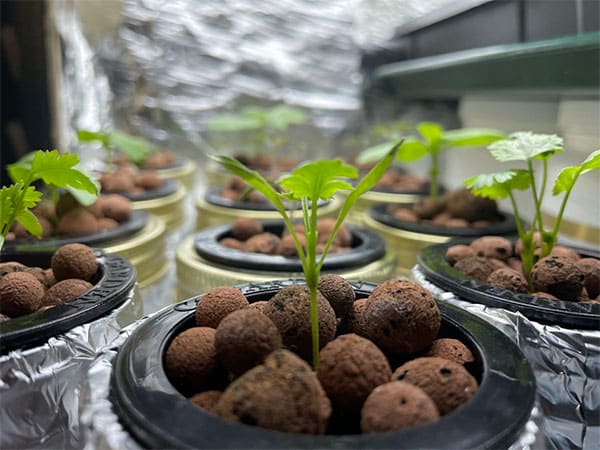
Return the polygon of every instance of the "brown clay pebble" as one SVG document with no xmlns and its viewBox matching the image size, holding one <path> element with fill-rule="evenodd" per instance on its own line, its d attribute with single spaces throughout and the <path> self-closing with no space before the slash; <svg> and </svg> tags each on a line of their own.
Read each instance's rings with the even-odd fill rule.
<svg viewBox="0 0 600 450">
<path fill-rule="evenodd" d="M 251 309 L 259 311 L 259 312 L 264 314 L 264 310 L 266 306 L 268 303 L 268 301 L 258 301 L 251 303 L 249 306 Z"/>
<path fill-rule="evenodd" d="M 324 218 L 319 220 L 317 224 L 318 242 L 322 243 L 326 243 L 330 235 L 333 230 L 336 220 L 332 218 Z M 345 224 L 342 224 L 339 229 L 333 241 L 334 244 L 344 247 L 350 246 L 352 241 L 352 236 L 350 231 Z"/>
<path fill-rule="evenodd" d="M 496 270 L 490 274 L 487 280 L 488 284 L 513 291 L 525 293 L 528 291 L 528 286 L 524 275 L 510 268 L 506 267 L 507 268 L 501 268 Z"/>
<path fill-rule="evenodd" d="M 411 211 L 420 219 L 424 219 L 427 220 L 431 219 L 443 211 L 445 207 L 445 202 L 440 199 L 434 199 L 430 197 L 427 197 L 422 200 L 414 204 Z"/>
<path fill-rule="evenodd" d="M 368 337 L 368 330 L 364 318 L 364 312 L 367 303 L 367 299 L 363 298 L 355 301 L 352 306 L 350 313 L 346 317 L 343 327 L 346 329 L 348 333 L 353 333 L 363 337 Z"/>
<path fill-rule="evenodd" d="M 220 245 L 221 245 L 228 248 L 240 250 L 243 250 L 244 246 L 243 242 L 237 239 L 233 238 L 224 238 L 219 241 Z"/>
<path fill-rule="evenodd" d="M 255 366 L 261 364 L 266 356 L 275 350 L 281 348 L 281 337 L 277 328 L 270 319 L 260 312 L 252 309 L 248 308 L 232 312 L 222 320 L 216 330 L 215 345 L 217 357 L 226 369 L 236 376 L 240 375 Z"/>
<path fill-rule="evenodd" d="M 448 247 L 445 258 L 448 263 L 453 266 L 458 261 L 465 258 L 470 257 L 475 255 L 474 249 L 467 245 L 459 244 Z"/>
<path fill-rule="evenodd" d="M 169 345 L 165 354 L 165 369 L 168 377 L 175 387 L 187 395 L 213 388 L 217 383 L 217 378 L 223 375 L 216 357 L 215 342 L 215 330 L 207 327 L 192 327 L 177 335 Z"/>
<path fill-rule="evenodd" d="M 142 172 L 138 174 L 134 178 L 136 186 L 140 187 L 146 190 L 158 189 L 162 186 L 163 182 L 160 176 L 155 172 L 148 171 L 150 172 Z"/>
<path fill-rule="evenodd" d="M 561 300 L 573 301 L 577 301 L 583 288 L 585 280 L 585 274 L 578 266 L 576 261 L 571 258 L 562 256 L 549 256 L 539 260 L 533 267 L 531 271 L 531 277 L 536 290 L 550 293 Z"/>
<path fill-rule="evenodd" d="M 214 413 L 216 405 L 222 395 L 222 391 L 216 390 L 208 390 L 196 394 L 189 398 L 189 401 L 196 406 L 201 408 L 209 412 Z"/>
<path fill-rule="evenodd" d="M 277 249 L 279 244 L 280 238 L 272 233 L 266 232 L 255 235 L 251 237 L 246 240 L 243 247 L 245 251 L 255 253 L 274 254 Z"/>
<path fill-rule="evenodd" d="M 364 403 L 361 414 L 361 429 L 363 433 L 376 433 L 402 430 L 433 422 L 439 419 L 439 413 L 434 402 L 422 389 L 409 383 L 399 381 L 395 381 L 378 386 L 373 390 Z"/>
<path fill-rule="evenodd" d="M 600 293 L 600 260 L 593 258 L 581 258 L 576 263 L 585 276 L 585 288 L 587 291 L 590 299 L 595 299 Z"/>
<path fill-rule="evenodd" d="M 91 248 L 83 244 L 76 243 L 65 245 L 56 250 L 51 259 L 51 267 L 57 281 L 72 278 L 78 278 L 83 280 L 90 281 L 97 271 L 98 267 L 95 253 Z"/>
<path fill-rule="evenodd" d="M 133 209 L 131 201 L 125 197 L 117 194 L 103 196 L 104 200 L 102 202 L 102 212 L 106 217 L 111 218 L 120 223 L 129 219 L 132 213 Z"/>
<path fill-rule="evenodd" d="M 476 256 L 480 256 L 497 259 L 506 262 L 513 253 L 511 241 L 505 238 L 497 236 L 483 236 L 472 241 L 470 245 Z"/>
<path fill-rule="evenodd" d="M 417 352 L 428 347 L 437 335 L 441 322 L 441 315 L 431 293 L 413 281 L 401 280 L 394 280 L 378 291 L 374 290 L 368 298 L 364 315 L 364 319 L 368 329 L 368 336 L 383 350 L 394 354 L 405 355 Z"/>
<path fill-rule="evenodd" d="M 107 217 L 103 217 L 98 219 L 98 230 L 101 231 L 108 230 L 116 228 L 119 224 L 116 220 Z"/>
<path fill-rule="evenodd" d="M 56 229 L 56 233 L 59 235 L 74 236 L 83 236 L 97 233 L 98 229 L 98 223 L 96 217 L 86 209 L 82 207 L 78 207 L 67 212 L 59 220 Z"/>
<path fill-rule="evenodd" d="M 317 376 L 328 397 L 331 401 L 334 409 L 342 409 L 351 413 L 359 413 L 365 400 L 374 388 L 391 380 L 391 369 L 385 356 L 373 342 L 355 334 L 345 334 L 338 337 L 326 345 L 321 351 L 317 372 Z"/>
<path fill-rule="evenodd" d="M 446 211 L 453 217 L 463 219 L 470 222 L 478 220 L 492 218 L 498 216 L 498 209 L 496 201 L 486 198 L 476 196 L 468 189 L 464 188 L 449 192 L 446 196 Z"/>
<path fill-rule="evenodd" d="M 246 240 L 252 236 L 259 234 L 263 232 L 263 226 L 261 222 L 257 219 L 253 218 L 239 218 L 234 221 L 232 229 L 232 236 L 237 239 L 242 241 Z"/>
<path fill-rule="evenodd" d="M 420 219 L 419 218 L 416 213 L 412 210 L 407 208 L 399 208 L 394 211 L 393 216 L 395 218 L 398 220 L 402 221 L 411 222 L 416 222 Z"/>
<path fill-rule="evenodd" d="M 197 325 L 206 327 L 217 328 L 222 319 L 232 312 L 241 309 L 247 308 L 249 304 L 246 298 L 239 289 L 228 286 L 220 286 L 211 289 L 200 298 L 196 306 L 195 316 Z"/>
<path fill-rule="evenodd" d="M 324 433 L 331 410 L 331 406 L 310 366 L 294 354 L 286 350 L 277 350 L 267 357 L 264 364 L 255 367 L 231 383 L 221 397 L 215 409 L 217 414 L 226 419 L 242 423 L 285 432 L 320 434 Z"/>
<path fill-rule="evenodd" d="M 8 261 L 6 262 L 0 263 L 0 278 L 9 273 L 25 271 L 24 270 L 27 266 L 15 261 Z"/>
<path fill-rule="evenodd" d="M 51 270 L 43 269 L 39 267 L 25 267 L 23 272 L 31 273 L 44 287 L 46 289 L 53 285 L 56 281 Z"/>
<path fill-rule="evenodd" d="M 477 256 L 470 257 L 464 258 L 456 262 L 454 266 L 455 269 L 481 282 L 486 282 L 490 274 L 494 271 L 507 266 L 501 261 L 496 259 Z"/>
<path fill-rule="evenodd" d="M 312 356 L 312 340 L 310 314 L 310 295 L 306 287 L 294 285 L 286 287 L 278 292 L 269 300 L 269 304 L 265 308 L 264 313 L 276 326 L 281 334 L 283 345 L 303 358 L 308 359 Z M 321 348 L 334 338 L 336 330 L 336 319 L 334 310 L 321 293 L 317 293 L 318 308 L 319 344 Z"/>
<path fill-rule="evenodd" d="M 463 365 L 474 361 L 474 357 L 471 351 L 459 340 L 450 338 L 441 338 L 433 341 L 433 342 L 429 349 L 425 352 L 424 356 L 428 356 L 439 357 L 453 361 Z"/>
<path fill-rule="evenodd" d="M 392 375 L 392 380 L 406 381 L 421 388 L 432 398 L 438 409 L 440 415 L 444 415 L 452 411 L 470 399 L 478 390 L 477 380 L 461 365 L 453 361 L 437 357 L 420 357 L 407 362 L 394 371 Z"/>
<path fill-rule="evenodd" d="M 353 287 L 347 280 L 340 276 L 335 274 L 326 274 L 321 276 L 318 282 L 318 289 L 329 302 L 335 311 L 337 317 L 345 317 L 351 309 L 355 299 L 355 295 Z"/>
<path fill-rule="evenodd" d="M 17 317 L 34 312 L 40 307 L 45 288 L 32 274 L 24 272 L 13 272 L 7 274 L 0 279 L 0 311 L 10 317 Z"/>
<path fill-rule="evenodd" d="M 54 306 L 74 300 L 93 288 L 92 284 L 84 280 L 78 279 L 64 279 L 66 280 L 59 281 L 47 290 L 43 297 L 41 306 Z"/>
</svg>

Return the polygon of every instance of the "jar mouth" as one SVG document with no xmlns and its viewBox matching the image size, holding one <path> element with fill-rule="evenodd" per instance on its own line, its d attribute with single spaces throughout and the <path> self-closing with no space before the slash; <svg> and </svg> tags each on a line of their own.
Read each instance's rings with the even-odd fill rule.
<svg viewBox="0 0 600 450">
<path fill-rule="evenodd" d="M 426 278 L 430 280 L 440 287 L 457 295 L 462 299 L 477 303 L 521 313 L 527 317 L 545 324 L 559 325 L 584 329 L 600 329 L 599 319 L 600 315 L 600 304 L 585 303 L 548 299 L 493 286 L 477 281 L 454 268 L 447 262 L 445 257 L 448 247 L 458 244 L 467 244 L 471 241 L 464 239 L 456 239 L 447 243 L 431 245 L 423 249 L 417 256 L 419 267 L 424 273 Z M 600 253 L 585 249 L 573 249 L 582 255 L 598 258 Z"/>
<path fill-rule="evenodd" d="M 528 420 L 535 397 L 535 378 L 522 353 L 512 341 L 489 323 L 455 306 L 437 302 L 443 317 L 439 337 L 459 338 L 472 352 L 476 360 L 471 368 L 473 375 L 480 383 L 479 392 L 456 410 L 434 423 L 399 432 L 377 433 L 357 435 L 309 435 L 279 432 L 227 421 L 192 405 L 169 381 L 163 365 L 164 355 L 169 344 L 176 335 L 195 324 L 195 307 L 201 295 L 179 303 L 151 318 L 135 330 L 118 352 L 111 374 L 110 400 L 121 421 L 139 442 L 151 448 L 177 447 L 228 448 L 409 448 L 431 447 L 440 448 L 507 447 L 514 441 Z M 281 280 L 238 286 L 250 302 L 267 300 L 284 287 L 294 284 L 303 284 L 302 280 Z M 358 299 L 369 295 L 375 284 L 351 281 Z M 175 414 L 160 414 L 159 411 L 175 411 Z M 489 421 L 490 414 L 498 417 L 497 421 Z M 500 409 L 507 414 L 493 414 Z"/>
<path fill-rule="evenodd" d="M 223 246 L 219 241 L 224 238 L 231 237 L 232 225 L 228 224 L 204 229 L 196 234 L 194 240 L 194 247 L 197 255 L 208 261 L 231 267 L 253 270 L 280 272 L 302 272 L 301 260 L 297 257 L 291 257 L 247 252 Z M 352 241 L 350 249 L 344 252 L 327 254 L 322 270 L 329 271 L 360 267 L 376 261 L 385 255 L 385 244 L 383 239 L 373 231 L 351 225 L 347 225 L 352 237 Z M 284 228 L 283 221 L 263 221 L 263 231 L 281 235 Z"/>
<path fill-rule="evenodd" d="M 94 249 L 99 268 L 92 280 L 93 287 L 87 292 L 73 300 L 50 308 L 0 322 L 0 354 L 6 354 L 13 350 L 30 348 L 45 342 L 52 337 L 101 317 L 127 300 L 136 283 L 136 274 L 135 270 L 129 261 L 115 254 L 107 253 L 99 249 Z M 23 253 L 14 252 L 10 249 L 4 249 L 0 256 L 0 261 L 17 261 L 29 266 L 44 267 L 50 267 L 53 250 Z"/>
<path fill-rule="evenodd" d="M 436 235 L 454 237 L 477 237 L 485 235 L 505 235 L 516 234 L 517 231 L 514 216 L 507 213 L 499 213 L 499 220 L 485 227 L 477 228 L 466 228 L 450 227 L 435 225 L 428 223 L 419 223 L 399 220 L 387 212 L 387 204 L 379 204 L 372 206 L 369 212 L 370 216 L 376 221 L 390 227 L 407 231 L 431 235 Z"/>
</svg>

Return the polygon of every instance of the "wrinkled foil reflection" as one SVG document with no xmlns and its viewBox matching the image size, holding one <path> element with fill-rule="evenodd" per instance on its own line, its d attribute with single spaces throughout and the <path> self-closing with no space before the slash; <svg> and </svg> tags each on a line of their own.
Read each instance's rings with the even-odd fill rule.
<svg viewBox="0 0 600 450">
<path fill-rule="evenodd" d="M 416 281 L 434 293 L 438 299 L 458 306 L 486 320 L 501 330 L 518 345 L 531 365 L 536 378 L 538 396 L 543 417 L 543 430 L 546 436 L 548 448 L 556 449 L 573 448 L 597 448 L 600 441 L 600 331 L 569 329 L 558 326 L 543 325 L 528 319 L 519 313 L 465 301 L 450 292 L 446 292 L 427 280 L 423 272 L 416 265 L 412 270 L 412 274 Z"/>
<path fill-rule="evenodd" d="M 0 448 L 81 448 L 83 444 L 80 420 L 81 398 L 81 388 L 87 381 L 87 373 L 99 350 L 109 346 L 119 336 L 121 328 L 141 316 L 141 308 L 137 288 L 133 288 L 123 304 L 108 315 L 86 324 L 74 328 L 68 332 L 50 339 L 43 345 L 22 351 L 18 350 L 0 357 Z"/>
</svg>

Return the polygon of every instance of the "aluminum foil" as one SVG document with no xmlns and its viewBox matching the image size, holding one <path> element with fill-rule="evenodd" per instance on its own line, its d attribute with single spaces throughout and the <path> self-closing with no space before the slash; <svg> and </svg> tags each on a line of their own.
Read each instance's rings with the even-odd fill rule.
<svg viewBox="0 0 600 450">
<path fill-rule="evenodd" d="M 74 328 L 68 332 L 50 339 L 45 344 L 22 351 L 17 350 L 0 357 L 0 448 L 57 448 L 70 449 L 83 447 L 82 430 L 80 421 L 81 397 L 82 386 L 87 382 L 87 374 L 99 351 L 110 346 L 115 339 L 120 336 L 120 329 L 142 315 L 137 288 L 133 288 L 124 303 L 108 315 L 86 324 Z"/>
<path fill-rule="evenodd" d="M 412 275 L 416 281 L 435 294 L 436 298 L 456 305 L 486 320 L 501 330 L 518 345 L 531 365 L 536 378 L 538 395 L 543 417 L 543 430 L 546 436 L 547 446 L 552 449 L 597 448 L 600 442 L 600 331 L 569 329 L 558 326 L 543 325 L 528 319 L 519 313 L 465 301 L 450 292 L 446 292 L 426 279 L 423 272 L 416 265 L 412 270 Z"/>
<path fill-rule="evenodd" d="M 85 397 L 85 406 L 82 414 L 81 423 L 84 429 L 85 445 L 84 450 L 104 449 L 109 450 L 137 450 L 143 448 L 127 430 L 120 424 L 118 415 L 114 412 L 109 397 L 112 362 L 118 353 L 119 349 L 136 328 L 153 315 L 150 315 L 123 329 L 119 337 L 110 348 L 106 348 L 96 359 L 90 368 L 82 397 Z M 519 437 L 509 448 L 509 450 L 541 450 L 546 448 L 543 441 L 543 436 L 540 431 L 542 416 L 540 407 L 536 403 L 531 412 L 530 417 Z"/>
</svg>

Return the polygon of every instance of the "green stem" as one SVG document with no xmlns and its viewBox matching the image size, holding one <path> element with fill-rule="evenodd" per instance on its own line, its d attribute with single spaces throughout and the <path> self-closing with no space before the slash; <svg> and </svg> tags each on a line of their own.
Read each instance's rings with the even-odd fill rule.
<svg viewBox="0 0 600 450">
<path fill-rule="evenodd" d="M 556 243 L 558 234 L 562 220 L 563 215 L 571 192 L 574 185 L 580 174 L 579 171 L 575 176 L 572 183 L 570 188 L 566 191 L 553 227 L 551 233 L 550 237 L 549 248 L 544 248 L 542 253 L 542 257 L 549 254 Z"/>
<path fill-rule="evenodd" d="M 307 198 L 302 199 L 304 215 L 306 223 L 305 227 L 306 235 L 307 265 L 307 270 L 305 270 L 306 283 L 310 294 L 310 314 L 312 341 L 312 351 L 313 369 L 317 370 L 319 359 L 319 333 L 317 292 L 319 276 L 319 270 L 317 266 L 316 255 L 316 246 L 318 238 L 317 227 L 317 219 L 318 199 L 312 199 L 310 203 L 310 215 L 308 209 L 309 207 Z"/>
<path fill-rule="evenodd" d="M 437 199 L 439 194 L 438 182 L 439 172 L 439 148 L 436 146 L 431 148 L 431 156 L 430 179 L 430 195 L 432 199 Z"/>
<path fill-rule="evenodd" d="M 532 160 L 527 160 L 528 172 L 531 179 L 531 184 L 534 201 L 535 213 L 535 217 L 532 226 L 533 230 L 537 229 L 536 228 L 536 223 L 540 233 L 543 233 L 543 224 L 541 216 L 541 204 L 540 199 L 538 195 L 536 186 L 535 181 L 535 172 L 533 168 Z"/>
<path fill-rule="evenodd" d="M 517 231 L 523 245 L 523 249 L 521 254 L 521 258 L 523 265 L 523 269 L 528 285 L 530 291 L 534 288 L 531 280 L 530 273 L 533 266 L 533 259 L 534 253 L 533 242 L 533 236 L 534 230 L 532 229 L 530 233 L 526 232 L 521 221 L 518 206 L 512 191 L 510 191 L 509 194 L 510 199 L 515 215 L 515 222 L 517 227 Z"/>
</svg>

